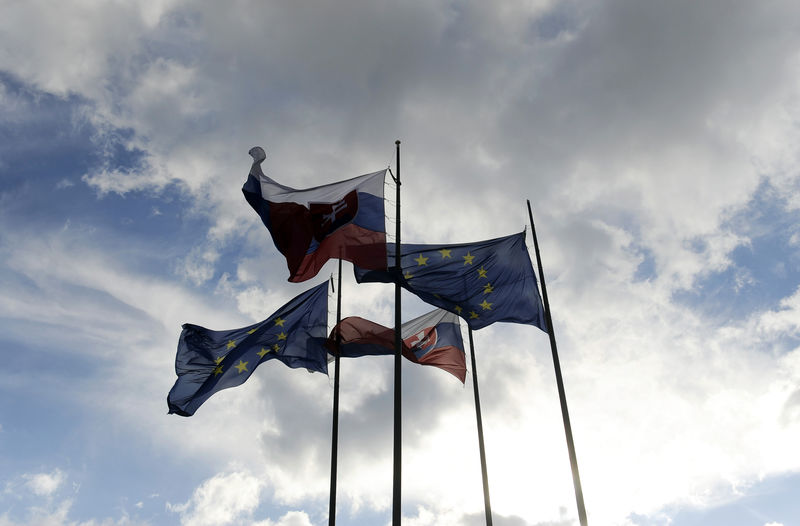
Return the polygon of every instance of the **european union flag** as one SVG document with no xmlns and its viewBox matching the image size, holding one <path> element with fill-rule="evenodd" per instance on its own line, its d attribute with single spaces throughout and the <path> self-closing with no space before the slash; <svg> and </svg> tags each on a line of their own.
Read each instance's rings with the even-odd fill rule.
<svg viewBox="0 0 800 526">
<path fill-rule="evenodd" d="M 176 360 L 176 372 L 179 377 L 167 396 L 169 412 L 184 416 L 191 416 L 212 395 L 220 390 L 240 385 L 246 381 L 258 365 L 266 361 L 275 359 L 292 368 L 302 368 L 327 374 L 327 351 L 325 347 L 327 336 L 327 305 L 328 285 L 327 281 L 294 298 L 266 320 L 244 328 L 224 331 L 216 331 L 185 323 L 179 339 Z"/>
<path fill-rule="evenodd" d="M 534 325 L 547 333 L 543 308 L 530 258 L 525 243 L 525 231 L 514 235 L 473 243 L 441 245 L 401 244 L 401 274 L 395 268 L 387 271 L 354 268 L 357 282 L 394 282 L 394 276 L 398 276 L 400 285 L 428 303 L 462 316 L 473 331 L 499 321 Z M 388 259 L 391 265 L 394 261 L 395 245 L 388 244 Z"/>
</svg>

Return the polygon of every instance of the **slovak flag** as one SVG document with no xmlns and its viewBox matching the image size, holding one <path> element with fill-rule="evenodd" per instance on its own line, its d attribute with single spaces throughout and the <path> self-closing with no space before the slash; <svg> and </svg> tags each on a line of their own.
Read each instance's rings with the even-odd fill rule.
<svg viewBox="0 0 800 526">
<path fill-rule="evenodd" d="M 464 384 L 466 376 L 465 355 L 458 316 L 442 309 L 437 309 L 401 325 L 402 355 L 417 364 L 438 367 L 454 375 Z M 332 352 L 336 352 L 336 336 L 340 336 L 340 356 L 352 358 L 373 355 L 390 355 L 394 353 L 395 333 L 393 329 L 360 317 L 345 317 L 331 332 L 326 347 Z"/>
<path fill-rule="evenodd" d="M 340 258 L 366 269 L 383 270 L 387 269 L 387 256 L 383 189 L 386 169 L 343 181 L 307 189 L 299 190 L 279 184 L 264 174 L 260 166 L 267 155 L 261 147 L 254 147 L 249 152 L 254 160 L 246 182 L 242 189 L 246 199 L 258 214 L 270 233 L 277 248 L 286 258 L 290 273 L 289 282 L 301 282 L 314 277 L 329 258 Z"/>
</svg>

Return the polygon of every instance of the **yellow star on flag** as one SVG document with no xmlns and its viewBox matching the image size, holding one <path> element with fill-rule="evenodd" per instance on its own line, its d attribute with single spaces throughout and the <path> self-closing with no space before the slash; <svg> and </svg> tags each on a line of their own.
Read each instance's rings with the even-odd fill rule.
<svg viewBox="0 0 800 526">
<path fill-rule="evenodd" d="M 279 317 L 275 319 L 275 326 L 279 326 L 283 327 L 285 322 L 285 320 Z"/>
<path fill-rule="evenodd" d="M 247 369 L 247 364 L 250 362 L 243 362 L 241 359 L 238 364 L 235 365 L 235 366 L 240 374 L 241 373 L 245 371 L 249 371 Z"/>
<path fill-rule="evenodd" d="M 234 340 L 229 340 L 227 343 L 227 349 L 230 349 L 236 346 L 236 344 Z"/>
<path fill-rule="evenodd" d="M 470 264 L 471 265 L 473 264 L 473 260 L 475 256 L 472 256 L 468 251 L 467 255 L 463 256 L 464 261 L 464 265 Z"/>
<path fill-rule="evenodd" d="M 479 318 L 479 316 L 476 312 L 472 311 L 470 313 L 470 317 L 471 319 L 475 319 Z"/>
<path fill-rule="evenodd" d="M 443 260 L 444 259 L 447 258 L 451 258 L 451 249 L 441 249 L 437 251 L 442 255 Z"/>
<path fill-rule="evenodd" d="M 463 310 L 463 309 L 460 305 L 456 305 L 454 308 L 455 311 L 460 315 Z"/>
<path fill-rule="evenodd" d="M 493 286 L 490 284 L 492 283 L 488 283 L 482 287 L 484 287 L 483 293 L 486 294 L 493 292 Z"/>
<path fill-rule="evenodd" d="M 408 280 L 412 278 L 414 276 L 408 271 L 407 271 L 404 276 L 405 279 Z"/>
<path fill-rule="evenodd" d="M 276 353 L 278 352 L 280 348 L 279 344 L 275 343 L 276 344 L 273 344 L 272 348 Z"/>
<path fill-rule="evenodd" d="M 413 260 L 416 261 L 419 266 L 427 265 L 427 260 L 430 258 L 425 257 L 421 254 L 420 253 L 418 257 Z"/>
<path fill-rule="evenodd" d="M 483 278 L 487 278 L 487 272 L 484 268 L 483 265 L 478 271 L 479 277 Z"/>
<path fill-rule="evenodd" d="M 246 332 L 249 334 L 253 334 L 258 329 L 254 328 L 248 331 Z"/>
<path fill-rule="evenodd" d="M 287 336 L 287 334 L 283 332 L 281 332 L 278 336 L 278 340 L 286 340 Z"/>
<path fill-rule="evenodd" d="M 488 302 L 485 298 L 483 302 L 479 304 L 484 310 L 491 310 L 491 306 L 494 304 Z"/>
<path fill-rule="evenodd" d="M 214 376 L 224 373 L 221 366 L 218 366 L 213 370 Z"/>
<path fill-rule="evenodd" d="M 224 357 L 222 356 L 217 358 L 216 357 L 215 362 L 216 364 L 220 364 L 223 361 Z"/>
<path fill-rule="evenodd" d="M 262 347 L 260 351 L 257 353 L 259 357 L 263 359 L 263 358 L 266 354 L 270 352 L 269 350 Z"/>
</svg>

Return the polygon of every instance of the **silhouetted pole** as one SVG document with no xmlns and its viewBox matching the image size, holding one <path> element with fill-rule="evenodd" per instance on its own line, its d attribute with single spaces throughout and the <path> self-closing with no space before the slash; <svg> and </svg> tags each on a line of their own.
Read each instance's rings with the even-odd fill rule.
<svg viewBox="0 0 800 526">
<path fill-rule="evenodd" d="M 399 277 L 401 270 L 401 243 L 400 196 L 400 140 L 396 140 L 396 174 L 394 178 L 396 185 L 396 221 L 395 270 L 397 274 L 395 284 L 395 349 L 394 372 L 394 431 L 393 454 L 393 497 L 392 520 L 393 526 L 401 526 L 401 479 L 402 457 L 401 406 L 401 368 L 402 344 L 401 327 L 402 323 L 401 308 L 401 289 Z"/>
<path fill-rule="evenodd" d="M 342 272 L 342 261 L 340 257 L 338 261 L 338 278 L 337 301 L 336 324 L 336 340 L 334 358 L 335 369 L 334 380 L 333 411 L 332 431 L 331 462 L 330 489 L 329 514 L 329 525 L 334 526 L 336 514 L 337 474 L 338 450 L 338 423 L 339 401 L 340 361 L 341 334 L 338 326 L 341 322 Z"/>
<path fill-rule="evenodd" d="M 472 329 L 468 325 L 468 330 L 471 358 L 476 415 L 482 476 L 484 499 L 486 522 L 487 526 L 492 526 L 492 518 L 488 480 L 488 475 L 485 452 L 483 431 L 477 375 L 475 354 L 473 340 Z"/>
<path fill-rule="evenodd" d="M 575 450 L 561 371 L 547 293 L 543 270 L 530 201 L 526 200 L 530 219 L 535 250 L 541 286 L 545 312 L 545 318 L 547 325 L 555 371 L 563 421 L 568 449 L 580 523 L 583 526 L 588 525 Z"/>
</svg>

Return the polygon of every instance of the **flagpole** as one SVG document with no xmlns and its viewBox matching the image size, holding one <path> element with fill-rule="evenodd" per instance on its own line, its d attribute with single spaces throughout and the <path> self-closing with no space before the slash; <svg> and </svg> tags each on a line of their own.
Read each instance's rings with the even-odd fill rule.
<svg viewBox="0 0 800 526">
<path fill-rule="evenodd" d="M 580 524 L 584 526 L 588 525 L 574 444 L 568 410 L 565 392 L 558 355 L 545 281 L 530 201 L 526 200 L 530 219 L 541 286 L 545 312 L 545 318 L 547 325 L 555 371 L 563 421 L 567 443 Z"/>
<path fill-rule="evenodd" d="M 487 526 L 492 526 L 492 516 L 489 491 L 487 466 L 486 461 L 483 431 L 480 403 L 474 346 L 473 341 L 472 329 L 468 325 L 468 330 L 471 358 L 476 415 L 478 434 L 480 458 L 482 474 L 485 512 Z"/>
<path fill-rule="evenodd" d="M 338 424 L 339 402 L 340 364 L 340 357 L 341 335 L 339 325 L 341 321 L 342 274 L 342 259 L 338 258 L 338 279 L 337 300 L 336 323 L 336 338 L 334 358 L 335 371 L 334 376 L 333 415 L 332 425 L 331 460 L 330 490 L 329 511 L 329 526 L 335 526 L 336 510 L 337 480 L 338 454 Z"/>
<path fill-rule="evenodd" d="M 396 184 L 396 200 L 395 267 L 396 276 L 395 287 L 395 349 L 394 372 L 394 430 L 393 453 L 393 495 L 392 522 L 393 526 L 401 526 L 401 478 L 402 456 L 401 409 L 401 368 L 402 344 L 401 327 L 402 323 L 401 308 L 401 289 L 399 280 L 401 269 L 401 241 L 400 236 L 401 232 L 400 209 L 400 140 L 396 140 L 396 176 L 393 177 Z"/>
</svg>

